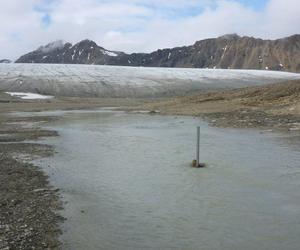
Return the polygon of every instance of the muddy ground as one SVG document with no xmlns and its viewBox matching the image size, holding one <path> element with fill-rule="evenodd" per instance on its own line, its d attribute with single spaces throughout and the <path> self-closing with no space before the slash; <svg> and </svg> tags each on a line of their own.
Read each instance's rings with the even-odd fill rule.
<svg viewBox="0 0 300 250">
<path fill-rule="evenodd" d="M 63 97 L 51 99 L 41 100 L 22 100 L 15 97 L 11 97 L 8 95 L 0 92 L 0 113 L 11 112 L 16 111 L 29 112 L 34 111 L 36 112 L 54 110 L 71 110 L 90 109 L 104 107 L 124 107 L 141 105 L 149 101 L 144 99 L 120 98 L 89 98 L 67 97 Z"/>
<path fill-rule="evenodd" d="M 300 80 L 293 81 L 257 87 L 251 87 L 231 90 L 200 93 L 184 97 L 178 97 L 144 104 L 141 108 L 148 110 L 156 110 L 163 114 L 198 116 L 202 117 L 212 125 L 221 127 L 254 128 L 285 131 L 300 131 Z"/>
</svg>

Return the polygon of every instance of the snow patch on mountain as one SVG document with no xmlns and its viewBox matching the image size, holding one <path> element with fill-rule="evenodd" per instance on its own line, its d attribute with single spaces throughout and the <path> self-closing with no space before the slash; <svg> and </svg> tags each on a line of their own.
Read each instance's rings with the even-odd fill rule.
<svg viewBox="0 0 300 250">
<path fill-rule="evenodd" d="M 101 50 L 103 54 L 114 57 L 117 57 L 119 55 L 111 51 L 105 50 Z"/>
</svg>

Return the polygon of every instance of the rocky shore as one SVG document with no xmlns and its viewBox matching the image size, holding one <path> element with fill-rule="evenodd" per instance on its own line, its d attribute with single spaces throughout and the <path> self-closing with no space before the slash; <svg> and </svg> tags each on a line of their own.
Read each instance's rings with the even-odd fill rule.
<svg viewBox="0 0 300 250">
<path fill-rule="evenodd" d="M 60 244 L 58 238 L 61 232 L 59 226 L 63 219 L 59 214 L 62 204 L 59 198 L 59 191 L 51 186 L 48 181 L 48 177 L 38 167 L 28 163 L 31 160 L 53 155 L 53 148 L 47 145 L 31 142 L 27 142 L 27 140 L 35 140 L 47 136 L 55 136 L 58 134 L 54 131 L 41 130 L 38 125 L 42 122 L 48 121 L 54 118 L 48 117 L 34 117 L 18 118 L 1 114 L 0 123 L 0 249 L 59 249 Z"/>
</svg>

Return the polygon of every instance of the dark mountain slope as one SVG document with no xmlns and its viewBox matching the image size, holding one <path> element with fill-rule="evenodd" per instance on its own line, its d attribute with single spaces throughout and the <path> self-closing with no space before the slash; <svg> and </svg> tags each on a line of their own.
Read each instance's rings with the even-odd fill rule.
<svg viewBox="0 0 300 250">
<path fill-rule="evenodd" d="M 196 68 L 251 69 L 280 70 L 296 72 L 300 72 L 300 35 L 296 35 L 278 40 L 264 40 L 251 37 L 241 37 L 234 34 L 232 35 L 226 35 L 218 38 L 208 39 L 196 42 L 194 45 L 160 50 L 150 53 L 138 53 L 128 54 L 121 52 L 109 51 L 99 46 L 95 42 L 88 40 L 84 40 L 74 45 L 69 43 L 55 42 L 42 47 L 19 58 L 15 63 L 59 63 L 82 64 L 116 65 L 131 66 L 160 67 L 183 67 Z"/>
</svg>

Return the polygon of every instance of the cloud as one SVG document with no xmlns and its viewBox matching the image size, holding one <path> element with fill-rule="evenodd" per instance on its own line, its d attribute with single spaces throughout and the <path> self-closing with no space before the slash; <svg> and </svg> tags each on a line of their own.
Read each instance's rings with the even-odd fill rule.
<svg viewBox="0 0 300 250">
<path fill-rule="evenodd" d="M 263 28 L 261 33 L 263 37 L 276 38 L 282 36 L 287 36 L 294 33 L 300 33 L 300 4 L 299 0 L 271 0 L 266 8 L 265 13 L 262 19 L 263 19 Z M 265 34 L 262 33 L 265 32 Z"/>
<path fill-rule="evenodd" d="M 60 39 L 74 43 L 86 38 L 94 40 L 100 45 L 112 50 L 120 50 L 128 52 L 148 52 L 160 48 L 187 45 L 191 44 L 200 39 L 219 36 L 228 33 L 234 33 L 265 38 L 278 38 L 300 32 L 300 17 L 299 13 L 300 5 L 299 0 L 268 0 L 264 7 L 258 8 L 244 0 L 113 0 L 28 0 L 24 1 L 16 0 L 0 1 L 0 48 L 0 58 L 8 58 L 15 59 L 22 54 L 55 40 Z"/>
<path fill-rule="evenodd" d="M 61 40 L 57 40 L 57 41 L 52 42 L 44 46 L 42 46 L 38 49 L 44 53 L 47 53 L 53 51 L 57 49 L 60 49 L 64 47 L 65 43 Z"/>
</svg>

